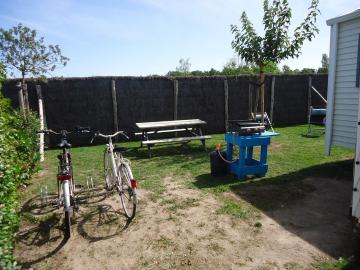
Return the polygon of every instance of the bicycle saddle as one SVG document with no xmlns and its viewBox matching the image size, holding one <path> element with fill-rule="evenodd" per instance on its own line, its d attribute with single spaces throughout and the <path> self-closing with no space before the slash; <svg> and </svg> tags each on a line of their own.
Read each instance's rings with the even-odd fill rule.
<svg viewBox="0 0 360 270">
<path fill-rule="evenodd" d="M 67 142 L 67 140 L 62 139 L 60 143 L 56 145 L 60 148 L 70 148 L 71 146 L 71 144 Z"/>
<path fill-rule="evenodd" d="M 123 152 L 126 152 L 128 149 L 124 147 L 114 147 L 113 151 L 116 152 L 121 152 L 119 153 Z"/>
</svg>

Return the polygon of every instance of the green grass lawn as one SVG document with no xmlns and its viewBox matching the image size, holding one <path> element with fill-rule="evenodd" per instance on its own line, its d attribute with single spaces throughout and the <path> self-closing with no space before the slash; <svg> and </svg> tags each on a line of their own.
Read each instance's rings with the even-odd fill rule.
<svg viewBox="0 0 360 270">
<path fill-rule="evenodd" d="M 331 156 L 325 156 L 325 147 L 324 136 L 317 138 L 306 138 L 301 135 L 307 132 L 307 126 L 301 125 L 275 129 L 281 135 L 273 138 L 268 151 L 268 158 L 269 170 L 265 177 L 242 181 L 231 175 L 224 177 L 211 177 L 210 170 L 209 153 L 214 149 L 216 144 L 221 143 L 225 148 L 224 134 L 212 134 L 212 139 L 207 141 L 207 152 L 204 151 L 200 142 L 192 142 L 184 146 L 176 145 L 155 146 L 152 150 L 153 156 L 150 160 L 146 148 L 139 148 L 140 142 L 127 142 L 118 144 L 129 148 L 125 155 L 131 162 L 134 176 L 138 182 L 138 188 L 152 191 L 154 201 L 160 200 L 160 203 L 168 203 L 162 201 L 161 194 L 165 190 L 164 179 L 166 177 L 187 187 L 213 193 L 223 203 L 223 207 L 219 210 L 219 214 L 229 214 L 236 218 L 252 218 L 253 223 L 259 211 L 277 207 L 291 197 L 300 196 L 313 189 L 302 181 L 307 177 L 331 177 L 352 178 L 352 164 L 355 150 L 338 147 L 333 147 Z M 92 177 L 95 184 L 103 184 L 103 157 L 104 145 L 94 145 L 96 146 L 72 148 L 72 154 L 74 173 L 74 178 L 77 184 L 85 184 L 87 177 Z M 47 150 L 46 159 L 39 174 L 33 178 L 25 193 L 19 194 L 22 202 L 38 194 L 42 185 L 47 185 L 50 193 L 56 191 L 57 156 L 60 150 Z M 266 200 L 254 206 L 247 202 L 235 200 L 224 194 L 230 191 L 235 193 L 240 190 L 255 186 L 262 186 L 272 184 L 272 195 L 276 196 L 276 200 Z M 320 265 L 315 269 L 342 269 L 324 265 Z M 174 203 L 173 207 L 183 207 Z"/>
<path fill-rule="evenodd" d="M 225 148 L 224 134 L 212 134 L 212 139 L 207 141 L 207 152 L 203 151 L 200 142 L 193 142 L 183 146 L 174 144 L 172 145 L 156 146 L 152 148 L 153 157 L 149 160 L 146 148 L 139 148 L 139 142 L 118 143 L 129 148 L 125 156 L 131 160 L 134 176 L 138 181 L 139 188 L 145 188 L 159 195 L 163 190 L 163 178 L 169 176 L 174 180 L 193 188 L 198 188 L 217 193 L 228 191 L 235 187 L 272 183 L 294 182 L 307 176 L 334 176 L 351 177 L 351 169 L 354 150 L 337 147 L 333 147 L 331 156 L 325 156 L 325 149 L 324 136 L 317 138 L 306 138 L 302 136 L 306 131 L 306 126 L 294 126 L 275 129 L 281 135 L 273 138 L 268 151 L 268 158 L 269 170 L 265 177 L 240 182 L 236 177 L 231 176 L 223 177 L 211 177 L 210 172 L 209 152 L 213 150 L 216 144 L 221 143 Z M 78 184 L 84 184 L 88 177 L 92 177 L 96 184 L 103 184 L 103 158 L 104 144 L 95 146 L 72 148 L 72 154 L 74 173 L 74 178 Z M 41 185 L 47 184 L 50 192 L 54 192 L 56 185 L 57 160 L 58 150 L 47 150 L 46 159 L 42 166 L 44 172 L 38 175 L 24 198 L 38 192 Z"/>
</svg>

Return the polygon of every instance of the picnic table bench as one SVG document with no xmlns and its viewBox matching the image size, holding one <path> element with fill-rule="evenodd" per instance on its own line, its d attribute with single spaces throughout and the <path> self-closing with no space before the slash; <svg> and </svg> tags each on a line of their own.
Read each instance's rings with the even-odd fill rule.
<svg viewBox="0 0 360 270">
<path fill-rule="evenodd" d="M 141 147 L 146 145 L 148 149 L 149 156 L 151 159 L 151 146 L 156 144 L 177 143 L 181 143 L 185 144 L 191 141 L 198 140 L 202 142 L 204 148 L 205 150 L 205 140 L 211 138 L 211 136 L 203 135 L 202 129 L 201 127 L 207 123 L 199 119 L 190 119 L 186 120 L 178 120 L 164 121 L 148 122 L 136 123 L 136 127 L 141 131 L 134 134 L 142 136 Z M 154 139 L 149 137 L 158 134 L 165 134 L 167 133 L 173 133 L 174 135 L 169 138 Z M 177 137 L 177 132 L 183 132 L 187 136 Z"/>
</svg>

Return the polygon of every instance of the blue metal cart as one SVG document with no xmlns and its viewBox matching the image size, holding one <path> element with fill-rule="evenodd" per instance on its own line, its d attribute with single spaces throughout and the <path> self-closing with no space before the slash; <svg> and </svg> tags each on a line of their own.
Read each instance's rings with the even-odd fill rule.
<svg viewBox="0 0 360 270">
<path fill-rule="evenodd" d="M 248 135 L 240 135 L 236 132 L 227 132 L 225 135 L 225 139 L 227 143 L 227 160 L 233 160 L 233 149 L 234 145 L 238 145 L 239 149 L 239 155 L 237 159 L 232 162 L 228 164 L 228 171 L 233 174 L 242 179 L 249 175 L 254 175 L 260 177 L 265 176 L 268 169 L 267 158 L 267 148 L 271 141 L 271 137 L 279 135 L 279 133 L 265 131 L 265 132 L 256 134 Z M 260 160 L 254 159 L 253 154 L 253 147 L 260 146 Z"/>
</svg>

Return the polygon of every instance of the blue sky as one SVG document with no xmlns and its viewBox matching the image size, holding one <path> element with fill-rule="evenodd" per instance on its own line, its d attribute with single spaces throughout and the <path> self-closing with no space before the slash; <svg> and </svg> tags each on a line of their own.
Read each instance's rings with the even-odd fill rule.
<svg viewBox="0 0 360 270">
<path fill-rule="evenodd" d="M 258 32 L 262 33 L 262 0 L 115 0 L 0 0 L 0 27 L 9 28 L 20 22 L 38 31 L 39 36 L 44 36 L 47 43 L 60 45 L 64 55 L 71 59 L 67 66 L 52 73 L 53 76 L 75 76 L 138 75 L 165 74 L 176 67 L 180 58 L 189 58 L 192 70 L 209 70 L 210 68 L 221 69 L 235 55 L 230 45 L 233 38 L 230 32 L 230 24 L 238 24 L 240 15 L 245 10 Z M 320 0 L 321 14 L 318 19 L 318 25 L 320 32 L 313 41 L 304 45 L 301 57 L 283 62 L 279 65 L 287 64 L 292 68 L 319 68 L 322 53 L 329 53 L 329 28 L 326 24 L 327 19 L 349 12 L 360 7 L 359 2 L 354 0 Z M 289 0 L 293 15 L 292 26 L 297 26 L 305 16 L 311 0 Z"/>
</svg>

